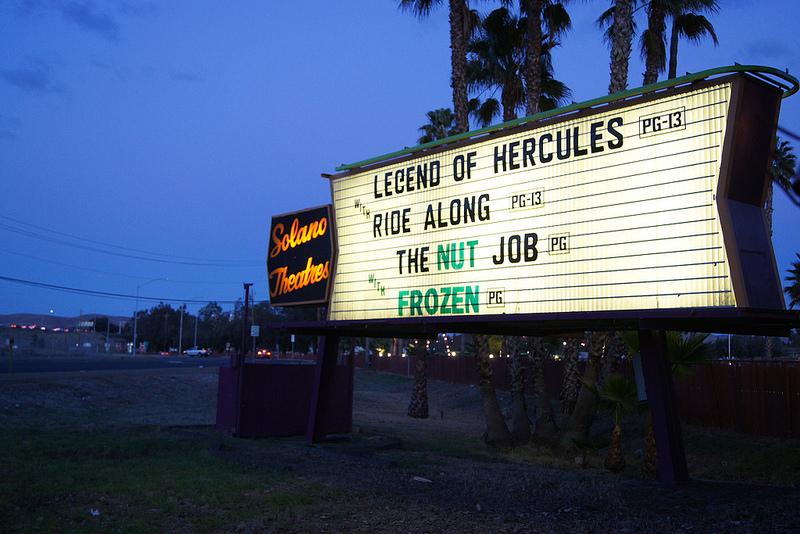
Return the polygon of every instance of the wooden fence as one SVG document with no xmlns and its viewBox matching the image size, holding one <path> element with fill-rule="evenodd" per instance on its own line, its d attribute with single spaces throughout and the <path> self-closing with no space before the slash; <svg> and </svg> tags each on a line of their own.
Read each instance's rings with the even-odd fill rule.
<svg viewBox="0 0 800 534">
<path fill-rule="evenodd" d="M 800 361 L 739 360 L 735 361 L 712 361 L 695 365 L 689 375 L 675 378 L 676 394 L 681 415 L 685 422 L 702 426 L 728 429 L 754 435 L 800 438 Z M 464 384 L 476 384 L 479 378 L 473 357 L 455 357 L 428 357 L 428 379 Z M 373 368 L 379 371 L 413 376 L 415 361 L 413 356 L 405 357 L 373 357 Z M 548 394 L 552 399 L 558 399 L 563 375 L 563 362 L 547 361 L 545 365 L 545 381 Z M 492 362 L 495 386 L 506 390 L 510 382 L 507 358 L 494 358 Z M 363 358 L 356 357 L 355 366 L 364 366 Z M 630 366 L 626 365 L 620 370 L 631 374 Z"/>
<path fill-rule="evenodd" d="M 756 435 L 800 438 L 800 361 L 775 361 L 751 360 L 747 361 L 714 361 L 696 365 L 689 376 L 676 380 L 676 393 L 682 418 L 687 422 L 708 427 L 724 428 Z"/>
</svg>

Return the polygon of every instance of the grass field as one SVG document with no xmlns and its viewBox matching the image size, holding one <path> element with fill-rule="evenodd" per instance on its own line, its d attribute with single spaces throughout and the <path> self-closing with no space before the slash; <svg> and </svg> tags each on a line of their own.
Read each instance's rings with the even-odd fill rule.
<svg viewBox="0 0 800 534">
<path fill-rule="evenodd" d="M 0 469 L 0 514 L 3 518 L 3 530 L 20 531 L 150 531 L 154 529 L 211 531 L 236 527 L 256 528 L 268 525 L 275 529 L 289 528 L 299 516 L 306 516 L 324 502 L 326 508 L 336 499 L 332 492 L 313 482 L 300 480 L 290 474 L 255 468 L 220 458 L 210 450 L 207 441 L 180 437 L 168 430 L 149 427 L 130 429 L 111 429 L 81 432 L 18 429 L 0 434 L 3 463 Z"/>
<path fill-rule="evenodd" d="M 638 532 L 694 529 L 731 531 L 788 530 L 799 522 L 800 441 L 747 436 L 683 426 L 691 476 L 700 481 L 678 491 L 666 489 L 640 474 L 642 422 L 634 417 L 625 422 L 627 469 L 619 475 L 602 470 L 603 449 L 591 455 L 588 470 L 546 448 L 531 445 L 504 452 L 487 449 L 481 442 L 482 424 L 480 398 L 475 388 L 432 382 L 429 387 L 432 418 L 416 421 L 404 416 L 411 384 L 407 378 L 358 371 L 354 404 L 354 434 L 348 439 L 310 448 L 301 438 L 243 440 L 219 433 L 213 427 L 215 387 L 214 370 L 125 372 L 5 379 L 0 388 L 0 530 L 15 532 L 107 532 L 333 531 L 376 532 L 419 531 L 444 532 L 591 531 L 628 530 Z M 600 420 L 596 443 L 601 448 L 605 421 Z"/>
</svg>

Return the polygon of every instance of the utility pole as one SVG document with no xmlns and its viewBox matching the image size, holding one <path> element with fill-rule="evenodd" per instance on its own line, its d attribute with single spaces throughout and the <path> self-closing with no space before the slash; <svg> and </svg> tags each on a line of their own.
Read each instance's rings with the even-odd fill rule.
<svg viewBox="0 0 800 534">
<path fill-rule="evenodd" d="M 199 309 L 198 312 L 195 318 L 194 338 L 194 342 L 193 346 L 194 348 L 198 348 L 197 343 L 198 325 L 199 321 Z"/>
<path fill-rule="evenodd" d="M 178 347 L 178 355 L 182 355 L 182 341 L 183 323 L 183 319 L 184 311 L 186 306 L 184 303 L 181 307 L 180 312 L 180 319 Z"/>
<path fill-rule="evenodd" d="M 238 379 L 236 387 L 236 414 L 235 435 L 239 435 L 241 427 L 241 414 L 243 407 L 243 397 L 242 393 L 244 378 L 244 369 L 246 350 L 246 340 L 249 305 L 249 293 L 252 283 L 243 283 L 245 294 L 245 298 L 242 319 L 243 321 L 242 328 L 240 349 L 238 358 L 236 358 L 234 367 L 238 367 Z"/>
<path fill-rule="evenodd" d="M 105 343 L 106 347 L 104 347 L 106 353 L 110 347 L 109 337 L 110 335 L 110 317 L 108 316 L 106 317 L 107 321 L 107 330 L 106 334 Z"/>
<path fill-rule="evenodd" d="M 250 287 L 254 284 L 250 283 L 244 283 L 243 285 L 245 292 L 245 298 L 242 319 L 243 320 L 239 356 L 237 364 L 239 367 L 244 365 L 247 349 L 247 344 L 246 342 L 248 330 L 249 300 L 249 295 Z"/>
<path fill-rule="evenodd" d="M 253 307 L 251 311 L 252 315 L 252 319 L 251 324 L 255 326 L 255 291 L 253 291 Z M 256 350 L 256 337 L 251 336 L 252 342 L 252 353 L 255 354 Z"/>
</svg>

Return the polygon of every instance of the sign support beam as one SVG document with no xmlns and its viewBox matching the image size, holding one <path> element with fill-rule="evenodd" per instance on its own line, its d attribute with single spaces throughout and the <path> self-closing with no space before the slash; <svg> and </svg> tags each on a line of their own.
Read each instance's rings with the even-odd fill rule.
<svg viewBox="0 0 800 534">
<path fill-rule="evenodd" d="M 665 332 L 661 330 L 639 329 L 639 339 L 641 358 L 648 400 L 651 413 L 658 454 L 658 477 L 663 484 L 671 486 L 682 485 L 689 481 L 688 471 L 673 383 Z"/>
<path fill-rule="evenodd" d="M 317 361 L 310 405 L 306 438 L 308 444 L 324 442 L 327 432 L 325 425 L 326 417 L 330 407 L 334 401 L 333 393 L 333 381 L 337 361 L 339 344 L 340 339 L 338 335 L 326 335 L 319 338 Z"/>
</svg>

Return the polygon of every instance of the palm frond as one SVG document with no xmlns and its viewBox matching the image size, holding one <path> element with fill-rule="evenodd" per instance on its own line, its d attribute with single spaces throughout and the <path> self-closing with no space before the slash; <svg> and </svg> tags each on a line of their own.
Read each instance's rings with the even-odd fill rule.
<svg viewBox="0 0 800 534">
<path fill-rule="evenodd" d="M 553 38 L 558 38 L 571 29 L 572 25 L 571 17 L 564 6 L 562 2 L 547 2 L 543 8 L 542 19 L 548 34 Z"/>
<path fill-rule="evenodd" d="M 410 12 L 415 16 L 419 18 L 426 18 L 434 7 L 440 4 L 442 0 L 399 0 L 398 8 L 404 11 Z"/>
<path fill-rule="evenodd" d="M 711 349 L 710 345 L 705 342 L 710 334 L 683 334 L 679 332 L 668 331 L 666 336 L 667 338 L 667 351 L 669 355 L 673 373 L 677 375 L 684 375 L 689 373 L 692 364 L 698 363 L 706 360 L 710 357 Z"/>
<path fill-rule="evenodd" d="M 621 374 L 615 373 L 611 373 L 604 381 L 602 387 L 599 391 L 599 397 L 608 405 L 621 407 L 623 412 L 628 412 L 633 410 L 638 400 L 635 383 L 627 377 Z"/>
<path fill-rule="evenodd" d="M 426 114 L 429 122 L 418 129 L 424 134 L 418 138 L 418 143 L 421 144 L 444 138 L 455 133 L 455 124 L 456 120 L 455 115 L 450 108 L 441 108 L 430 111 Z"/>
<path fill-rule="evenodd" d="M 493 98 L 488 98 L 481 104 L 478 99 L 472 99 L 479 104 L 469 113 L 475 122 L 482 127 L 489 126 L 496 119 L 501 116 L 501 106 L 497 99 Z"/>
<path fill-rule="evenodd" d="M 788 271 L 789 275 L 784 279 L 789 283 L 784 290 L 790 299 L 790 308 L 794 308 L 795 306 L 800 305 L 800 253 L 795 253 L 799 261 L 792 262 L 792 266 Z"/>
<path fill-rule="evenodd" d="M 637 331 L 624 331 L 618 333 L 627 347 L 630 355 L 640 352 L 639 336 Z"/>
<path fill-rule="evenodd" d="M 642 59 L 646 61 L 649 53 L 650 55 L 651 51 L 656 59 L 656 65 L 661 72 L 663 70 L 666 64 L 666 46 L 663 33 L 660 35 L 647 28 L 642 33 L 640 37 L 640 54 Z"/>
<path fill-rule="evenodd" d="M 706 36 L 710 36 L 715 46 L 719 44 L 718 37 L 712 24 L 705 16 L 694 13 L 689 12 L 678 15 L 675 19 L 675 23 L 678 30 L 679 34 L 688 40 L 697 43 L 701 41 Z"/>
<path fill-rule="evenodd" d="M 770 174 L 773 180 L 778 186 L 787 191 L 791 188 L 791 182 L 796 173 L 797 161 L 797 157 L 792 146 L 788 141 L 776 137 L 776 144 L 773 150 L 770 168 Z"/>
</svg>

